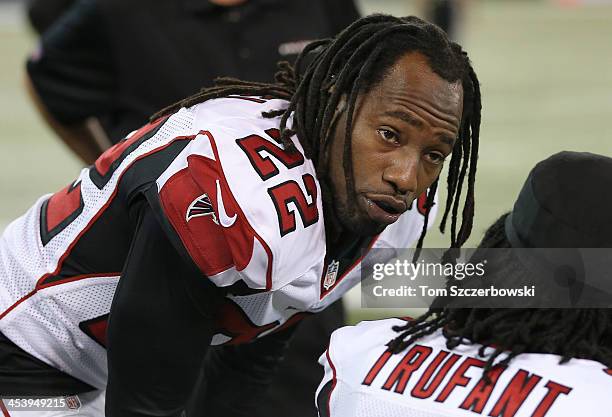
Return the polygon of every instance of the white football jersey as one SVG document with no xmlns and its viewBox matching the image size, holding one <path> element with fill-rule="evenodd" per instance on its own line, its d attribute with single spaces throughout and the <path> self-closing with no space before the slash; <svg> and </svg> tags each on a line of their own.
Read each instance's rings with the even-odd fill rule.
<svg viewBox="0 0 612 417">
<path fill-rule="evenodd" d="M 320 417 L 466 417 L 478 415 L 494 417 L 569 417 L 574 416 L 609 417 L 612 412 L 612 371 L 596 361 L 575 359 L 561 366 L 559 356 L 548 354 L 523 354 L 512 360 L 506 368 L 496 367 L 489 374 L 492 383 L 487 385 L 482 379 L 486 358 L 478 356 L 479 344 L 462 345 L 452 350 L 447 349 L 445 338 L 440 330 L 419 340 L 401 353 L 393 355 L 387 351 L 386 343 L 399 335 L 391 327 L 406 325 L 406 319 L 388 319 L 361 323 L 339 329 L 332 334 L 328 350 L 319 359 L 325 370 L 325 376 L 318 389 L 316 401 Z M 492 353 L 493 349 L 488 347 L 484 355 Z"/>
<path fill-rule="evenodd" d="M 0 239 L 0 331 L 21 348 L 41 360 L 99 389 L 106 385 L 106 325 L 111 303 L 136 228 L 130 210 L 139 195 L 147 199 L 179 253 L 186 254 L 202 273 L 202 278 L 231 290 L 219 314 L 213 344 L 246 342 L 292 324 L 305 315 L 322 310 L 360 281 L 359 253 L 352 259 L 327 259 L 321 192 L 312 161 L 305 157 L 297 138 L 292 138 L 299 152 L 287 153 L 279 141 L 279 118 L 263 118 L 261 112 L 286 107 L 288 102 L 250 97 L 231 97 L 204 102 L 146 125 L 104 153 L 95 164 L 82 170 L 77 180 L 58 193 L 42 197 L 27 213 L 9 225 Z M 423 226 L 422 205 L 417 205 L 379 235 L 363 243 L 366 250 L 378 247 L 407 248 L 417 239 Z"/>
</svg>

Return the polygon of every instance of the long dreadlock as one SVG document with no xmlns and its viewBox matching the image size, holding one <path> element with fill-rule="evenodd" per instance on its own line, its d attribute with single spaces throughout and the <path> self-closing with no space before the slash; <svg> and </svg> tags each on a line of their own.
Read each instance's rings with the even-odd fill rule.
<svg viewBox="0 0 612 417">
<path fill-rule="evenodd" d="M 451 304 L 440 305 L 437 299 L 427 313 L 416 320 L 405 325 L 393 327 L 402 334 L 388 344 L 390 350 L 396 353 L 401 352 L 417 340 L 442 328 L 448 349 L 452 349 L 462 344 L 477 342 L 483 345 L 478 354 L 484 358 L 487 346 L 495 346 L 494 352 L 488 356 L 484 370 L 485 378 L 494 366 L 505 366 L 520 353 L 548 353 L 560 355 L 562 364 L 573 358 L 582 358 L 596 360 L 612 369 L 612 309 L 526 309 L 452 308 Z M 510 244 L 505 236 L 504 225 L 507 214 L 505 214 L 488 229 L 479 247 L 484 248 L 509 248 Z M 528 273 L 519 261 L 508 251 L 496 261 L 499 273 L 509 277 L 522 276 Z M 501 354 L 504 360 L 499 361 Z"/>
<path fill-rule="evenodd" d="M 458 137 L 452 153 L 447 180 L 448 195 L 440 229 L 444 231 L 449 215 L 451 216 L 451 247 L 460 247 L 470 235 L 474 211 L 474 186 L 477 163 L 481 114 L 481 102 L 479 82 L 466 54 L 459 45 L 450 41 L 444 32 L 435 26 L 415 17 L 398 18 L 386 15 L 376 14 L 357 20 L 333 39 L 325 39 L 309 44 L 298 57 L 294 66 L 281 62 L 274 83 L 258 83 L 229 78 L 217 78 L 214 86 L 165 108 L 152 117 L 156 118 L 175 112 L 182 107 L 189 107 L 207 100 L 234 95 L 261 96 L 289 100 L 288 108 L 263 113 L 264 118 L 280 117 L 281 140 L 288 152 L 294 148 L 291 136 L 296 135 L 308 158 L 312 159 L 321 182 L 324 200 L 329 202 L 330 192 L 324 181 L 328 168 L 323 161 L 327 150 L 334 117 L 342 100 L 347 100 L 346 138 L 344 145 L 343 164 L 348 190 L 354 189 L 354 183 L 350 140 L 356 103 L 359 94 L 367 93 L 372 86 L 381 81 L 389 68 L 402 56 L 411 52 L 418 52 L 426 56 L 433 71 L 448 82 L 461 81 L 464 93 L 462 121 Z M 461 193 L 466 176 L 468 183 L 460 225 L 457 231 L 458 216 Z M 425 205 L 428 214 L 433 205 L 435 193 L 438 185 L 437 180 L 429 189 Z M 427 214 L 418 244 L 421 248 L 427 229 Z M 286 125 L 293 114 L 292 127 Z"/>
</svg>

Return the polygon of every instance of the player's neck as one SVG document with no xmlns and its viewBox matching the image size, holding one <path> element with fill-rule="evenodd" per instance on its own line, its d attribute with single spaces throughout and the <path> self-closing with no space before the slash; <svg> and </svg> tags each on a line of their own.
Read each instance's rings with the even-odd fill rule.
<svg viewBox="0 0 612 417">
<path fill-rule="evenodd" d="M 341 242 L 346 238 L 347 233 L 337 218 L 334 214 L 332 210 L 324 210 L 325 222 L 325 226 L 326 244 L 328 247 L 339 244 Z"/>
</svg>

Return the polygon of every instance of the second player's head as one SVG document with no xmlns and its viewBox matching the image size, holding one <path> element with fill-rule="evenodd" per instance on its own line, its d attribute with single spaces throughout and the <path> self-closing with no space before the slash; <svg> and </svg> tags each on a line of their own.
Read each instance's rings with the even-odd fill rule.
<svg viewBox="0 0 612 417">
<path fill-rule="evenodd" d="M 609 219 L 612 208 L 612 196 L 602 191 L 612 189 L 612 158 L 588 153 L 561 152 L 537 164 L 525 182 L 512 211 L 503 215 L 489 227 L 479 247 L 484 248 L 612 248 L 612 224 Z M 437 299 L 428 313 L 417 320 L 397 330 L 404 332 L 389 344 L 394 351 L 400 351 L 419 338 L 444 328 L 448 347 L 453 348 L 468 340 L 487 346 L 495 346 L 495 351 L 487 359 L 487 371 L 504 352 L 510 352 L 499 364 L 505 364 L 520 353 L 549 353 L 561 355 L 563 362 L 576 358 L 594 359 L 612 368 L 612 309 L 594 308 L 555 309 L 547 308 L 456 308 L 453 299 Z M 548 259 L 544 271 L 521 257 L 522 252 L 507 250 L 487 265 L 487 284 L 502 281 L 522 282 L 525 276 L 552 292 L 557 283 L 552 272 L 563 267 L 567 259 Z M 599 298 L 602 292 L 590 294 Z"/>
</svg>

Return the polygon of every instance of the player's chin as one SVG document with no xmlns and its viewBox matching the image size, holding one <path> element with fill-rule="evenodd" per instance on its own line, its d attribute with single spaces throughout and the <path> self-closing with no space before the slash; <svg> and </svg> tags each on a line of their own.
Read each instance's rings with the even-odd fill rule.
<svg viewBox="0 0 612 417">
<path fill-rule="evenodd" d="M 384 211 L 376 204 L 363 195 L 358 197 L 358 209 L 351 229 L 357 234 L 363 236 L 373 236 L 379 234 L 388 226 L 396 222 L 402 214 L 400 213 L 395 214 Z"/>
<path fill-rule="evenodd" d="M 345 208 L 346 207 L 338 203 L 336 207 L 341 207 L 338 211 L 338 218 L 344 229 L 357 236 L 361 236 L 365 237 L 379 235 L 390 223 L 377 221 L 370 216 L 367 209 L 367 201 L 361 196 L 357 198 L 357 203 L 354 210 L 351 212 Z"/>
<path fill-rule="evenodd" d="M 375 223 L 363 228 L 364 233 L 360 234 L 363 236 L 375 236 L 383 232 L 386 227 L 389 225 L 386 224 Z"/>
</svg>

